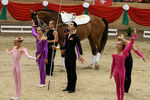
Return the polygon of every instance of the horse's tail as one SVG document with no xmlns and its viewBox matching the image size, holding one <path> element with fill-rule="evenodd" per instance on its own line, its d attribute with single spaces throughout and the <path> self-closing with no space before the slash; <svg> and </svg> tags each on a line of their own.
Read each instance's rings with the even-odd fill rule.
<svg viewBox="0 0 150 100">
<path fill-rule="evenodd" d="M 107 23 L 106 19 L 102 18 L 102 19 L 105 24 L 105 29 L 102 36 L 100 43 L 100 48 L 99 52 L 101 53 L 104 49 L 105 45 L 107 41 L 108 33 L 108 21 Z"/>
</svg>

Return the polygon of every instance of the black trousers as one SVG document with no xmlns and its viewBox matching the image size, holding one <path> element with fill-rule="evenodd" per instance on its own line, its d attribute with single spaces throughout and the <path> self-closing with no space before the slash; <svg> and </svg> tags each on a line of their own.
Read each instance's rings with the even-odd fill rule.
<svg viewBox="0 0 150 100">
<path fill-rule="evenodd" d="M 126 93 L 128 93 L 131 83 L 131 76 L 133 64 L 133 59 L 131 53 L 128 54 L 130 55 L 126 58 L 125 63 L 125 71 L 126 69 L 125 81 L 124 88 Z"/>
<path fill-rule="evenodd" d="M 48 61 L 48 64 L 46 64 L 46 75 L 50 75 L 50 69 L 51 71 L 51 75 L 53 75 L 54 67 L 54 61 L 56 50 L 54 50 L 54 53 L 53 58 L 52 60 L 52 55 L 53 51 L 52 47 L 49 46 L 48 49 L 48 59 L 47 57 Z M 52 61 L 52 66 L 51 63 L 51 59 Z"/>
<path fill-rule="evenodd" d="M 66 89 L 73 91 L 75 91 L 76 83 L 77 78 L 76 71 L 76 59 L 70 59 L 66 57 L 65 58 L 65 63 L 67 74 L 67 81 L 68 81 Z"/>
</svg>

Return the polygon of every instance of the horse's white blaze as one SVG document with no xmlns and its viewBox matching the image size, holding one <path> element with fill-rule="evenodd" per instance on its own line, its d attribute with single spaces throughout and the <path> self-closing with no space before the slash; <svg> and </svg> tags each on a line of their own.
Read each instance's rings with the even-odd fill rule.
<svg viewBox="0 0 150 100">
<path fill-rule="evenodd" d="M 100 60 L 100 55 L 102 54 L 98 53 L 97 52 L 96 58 L 96 62 L 97 64 Z"/>
<path fill-rule="evenodd" d="M 90 65 L 93 65 L 95 62 L 95 56 L 93 54 L 90 62 Z"/>
<path fill-rule="evenodd" d="M 65 57 L 62 57 L 62 67 L 65 67 Z"/>
</svg>

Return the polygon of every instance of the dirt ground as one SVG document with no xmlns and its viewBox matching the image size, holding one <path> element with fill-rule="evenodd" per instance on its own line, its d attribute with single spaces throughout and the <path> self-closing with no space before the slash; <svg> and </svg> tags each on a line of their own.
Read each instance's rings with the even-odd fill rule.
<svg viewBox="0 0 150 100">
<path fill-rule="evenodd" d="M 62 72 L 60 71 L 61 67 L 61 63 L 62 61 L 60 56 L 60 52 L 58 49 L 55 59 L 55 63 L 54 76 L 50 77 L 47 77 L 46 82 L 47 84 L 49 79 L 50 79 L 50 88 L 49 92 L 47 89 L 47 85 L 43 88 L 39 88 L 35 86 L 39 81 L 39 70 L 37 65 L 35 61 L 28 59 L 24 56 L 22 58 L 23 67 L 22 82 L 22 88 L 20 100 L 117 100 L 115 83 L 114 80 L 109 78 L 112 59 L 112 53 L 115 52 L 115 47 L 116 39 L 112 38 L 109 38 L 102 56 L 100 60 L 100 68 L 99 70 L 91 69 L 85 69 L 88 65 L 90 61 L 91 57 L 91 53 L 89 44 L 87 40 L 82 41 L 82 45 L 84 54 L 84 58 L 86 59 L 86 63 L 81 65 L 79 61 L 77 61 L 77 74 L 78 80 L 77 78 L 76 92 L 72 94 L 69 94 L 66 92 L 61 91 L 66 87 L 67 78 L 66 77 L 66 72 Z M 138 40 L 138 38 L 135 42 L 135 46 L 143 53 L 147 61 L 146 63 L 142 62 L 144 61 L 139 57 L 133 52 L 132 51 L 134 62 L 132 74 L 132 84 L 130 90 L 128 94 L 125 94 L 124 100 L 150 100 L 150 41 Z M 4 52 L 6 48 L 11 49 L 12 49 L 13 45 L 13 39 L 17 36 L 1 35 L 0 36 L 0 100 L 9 100 L 10 96 L 14 96 L 14 81 L 12 72 L 11 68 L 12 60 L 12 56 L 7 54 Z M 24 41 L 23 45 L 28 49 L 29 54 L 33 56 L 35 55 L 36 49 L 35 38 L 31 35 L 27 35 L 23 36 L 25 41 Z"/>
</svg>

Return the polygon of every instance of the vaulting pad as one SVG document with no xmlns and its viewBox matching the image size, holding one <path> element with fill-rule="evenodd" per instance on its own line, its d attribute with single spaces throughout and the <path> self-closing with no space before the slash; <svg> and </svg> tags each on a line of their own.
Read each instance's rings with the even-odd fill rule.
<svg viewBox="0 0 150 100">
<path fill-rule="evenodd" d="M 86 24 L 90 21 L 90 17 L 88 15 L 84 15 L 76 16 L 76 14 L 74 13 L 68 13 L 63 11 L 59 14 L 61 14 L 61 16 L 63 23 L 68 25 L 71 21 L 74 21 L 78 24 L 76 25 L 81 25 Z"/>
</svg>

